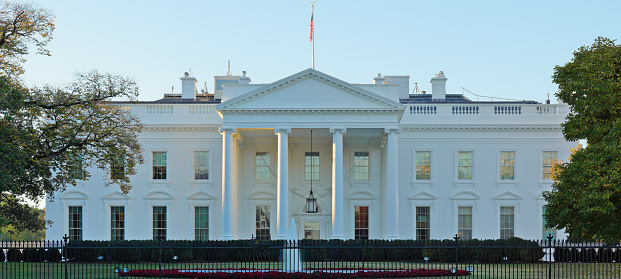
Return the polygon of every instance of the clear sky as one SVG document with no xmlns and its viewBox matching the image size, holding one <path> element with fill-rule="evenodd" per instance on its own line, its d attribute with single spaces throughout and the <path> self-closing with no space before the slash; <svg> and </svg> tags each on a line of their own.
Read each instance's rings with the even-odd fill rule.
<svg viewBox="0 0 621 279">
<path fill-rule="evenodd" d="M 462 93 L 461 87 L 482 95 L 544 102 L 547 93 L 555 93 L 557 89 L 551 78 L 554 67 L 570 61 L 573 51 L 583 45 L 590 45 L 598 35 L 621 40 L 621 1 L 524 1 L 431 1 L 316 1 L 314 17 L 316 69 L 351 83 L 370 83 L 377 73 L 388 75 L 410 75 L 410 91 L 416 81 L 421 90 L 431 91 L 430 78 L 441 69 L 447 75 L 447 93 Z M 70 82 L 76 71 L 96 70 L 127 75 L 137 80 L 140 88 L 140 100 L 157 100 L 174 88 L 180 94 L 181 84 L 179 79 L 189 68 L 198 81 L 199 89 L 206 81 L 209 91 L 213 94 L 213 76 L 227 74 L 227 60 L 231 60 L 231 71 L 235 76 L 245 69 L 253 83 L 269 83 L 311 67 L 311 45 L 309 41 L 310 1 L 287 0 L 277 1 L 129 1 L 108 0 L 104 1 L 40 0 L 37 5 L 50 9 L 56 16 L 54 37 L 49 46 L 52 57 L 30 55 L 25 65 L 26 73 L 23 77 L 28 85 L 60 85 Z"/>
</svg>

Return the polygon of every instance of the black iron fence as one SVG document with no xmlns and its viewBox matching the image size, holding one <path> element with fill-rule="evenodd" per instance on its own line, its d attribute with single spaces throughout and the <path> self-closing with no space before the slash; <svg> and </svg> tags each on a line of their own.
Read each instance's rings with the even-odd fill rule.
<svg viewBox="0 0 621 279">
<path fill-rule="evenodd" d="M 146 277 L 157 278 L 367 278 L 451 276 L 469 278 L 621 278 L 621 248 L 618 242 L 604 242 L 528 241 L 517 238 L 505 240 L 455 240 L 432 240 L 428 241 L 406 240 L 385 241 L 381 240 L 311 240 L 289 241 L 280 240 L 268 241 L 248 240 L 224 241 L 92 241 L 0 242 L 0 278 L 142 278 Z"/>
</svg>

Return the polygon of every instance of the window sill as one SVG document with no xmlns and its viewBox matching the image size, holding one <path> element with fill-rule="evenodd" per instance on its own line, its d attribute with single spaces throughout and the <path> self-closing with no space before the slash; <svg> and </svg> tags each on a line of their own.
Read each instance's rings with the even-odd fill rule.
<svg viewBox="0 0 621 279">
<path fill-rule="evenodd" d="M 497 183 L 497 187 L 509 186 L 513 186 L 518 187 L 519 183 L 517 180 L 498 180 Z"/>
<path fill-rule="evenodd" d="M 191 180 L 190 183 L 191 187 L 202 186 L 207 186 L 211 187 L 213 186 L 213 182 L 210 180 Z"/>
<path fill-rule="evenodd" d="M 454 186 L 457 187 L 468 187 L 466 186 L 476 187 L 476 182 L 475 182 L 472 180 L 458 180 L 454 181 Z"/>
<path fill-rule="evenodd" d="M 411 183 L 413 187 L 427 185 L 431 187 L 433 187 L 435 183 L 434 181 L 430 180 L 412 180 Z"/>
</svg>

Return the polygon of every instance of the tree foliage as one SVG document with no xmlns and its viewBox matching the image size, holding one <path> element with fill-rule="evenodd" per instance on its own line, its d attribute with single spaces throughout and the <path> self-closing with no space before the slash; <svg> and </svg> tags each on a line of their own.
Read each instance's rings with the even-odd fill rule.
<svg viewBox="0 0 621 279">
<path fill-rule="evenodd" d="M 575 51 L 572 61 L 563 66 L 556 66 L 553 79 L 559 86 L 558 98 L 569 105 L 571 110 L 563 125 L 563 132 L 567 140 L 574 141 L 585 138 L 589 144 L 584 148 L 577 148 L 572 151 L 570 162 L 560 164 L 555 167 L 555 180 L 552 191 L 543 193 L 547 203 L 545 217 L 548 224 L 560 228 L 565 228 L 570 235 L 577 238 L 621 239 L 621 55 L 621 45 L 617 45 L 614 40 L 599 37 L 592 46 L 584 46 Z"/>
<path fill-rule="evenodd" d="M 25 61 L 24 56 L 29 53 L 29 47 L 33 44 L 37 49 L 37 54 L 50 55 L 46 47 L 52 38 L 52 34 L 55 27 L 53 22 L 54 16 L 47 10 L 30 4 L 20 3 L 14 3 L 2 1 L 0 4 L 0 47 L 0 74 L 11 79 L 16 78 L 24 72 L 22 65 Z"/>
<path fill-rule="evenodd" d="M 136 138 L 142 127 L 139 121 L 124 105 L 113 101 L 136 101 L 139 88 L 134 80 L 124 76 L 100 73 L 96 71 L 76 75 L 74 81 L 66 86 L 58 87 L 49 86 L 29 88 L 22 86 L 18 78 L 23 72 L 24 55 L 28 54 L 30 45 L 34 45 L 40 54 L 50 55 L 45 48 L 54 29 L 52 13 L 31 4 L 20 4 L 0 2 L 0 143 L 0 226 L 10 226 L 20 229 L 40 229 L 42 224 L 24 223 L 30 214 L 22 202 L 23 197 L 34 199 L 48 194 L 51 200 L 53 192 L 64 190 L 67 185 L 76 185 L 77 180 L 87 180 L 90 176 L 89 167 L 96 167 L 108 171 L 106 182 L 118 184 L 123 192 L 127 192 L 131 187 L 129 176 L 135 174 L 136 165 L 143 162 L 142 149 Z M 111 170 L 115 170 L 115 175 L 109 175 Z"/>
</svg>

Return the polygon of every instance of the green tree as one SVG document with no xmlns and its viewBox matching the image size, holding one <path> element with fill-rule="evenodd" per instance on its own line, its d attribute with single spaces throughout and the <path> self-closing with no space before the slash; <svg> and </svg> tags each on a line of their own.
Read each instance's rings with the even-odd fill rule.
<svg viewBox="0 0 621 279">
<path fill-rule="evenodd" d="M 52 34 L 54 30 L 54 16 L 47 10 L 36 6 L 32 4 L 18 3 L 14 3 L 2 1 L 0 5 L 0 74 L 14 80 L 16 78 L 24 72 L 22 65 L 25 61 L 24 56 L 29 53 L 29 46 L 34 45 L 37 49 L 37 54 L 50 55 L 49 51 L 45 48 L 52 38 Z"/>
<path fill-rule="evenodd" d="M 65 190 L 67 185 L 76 185 L 76 180 L 85 180 L 90 177 L 89 166 L 108 170 L 115 169 L 115 176 L 108 175 L 110 183 L 118 184 L 123 192 L 127 192 L 131 187 L 129 176 L 135 174 L 136 165 L 143 162 L 142 150 L 137 138 L 142 126 L 137 118 L 115 100 L 128 101 L 137 101 L 138 87 L 134 80 L 120 75 L 104 74 L 95 71 L 76 75 L 74 82 L 62 87 L 26 88 L 20 84 L 19 76 L 23 73 L 22 65 L 29 46 L 35 44 L 40 54 L 49 55 L 45 47 L 49 41 L 54 28 L 52 15 L 48 11 L 29 4 L 19 4 L 0 2 L 0 129 L 0 208 L 0 226 L 11 226 L 15 228 L 36 230 L 42 228 L 40 223 L 23 223 L 28 211 L 23 204 L 23 197 L 34 199 L 48 194 L 51 200 L 53 192 Z"/>
<path fill-rule="evenodd" d="M 600 37 L 596 39 L 592 46 L 584 46 L 575 51 L 572 61 L 563 66 L 556 66 L 553 79 L 559 87 L 557 97 L 570 106 L 570 112 L 562 126 L 565 138 L 570 141 L 586 139 L 588 143 L 587 147 L 574 149 L 569 162 L 558 164 L 555 168 L 555 180 L 552 191 L 543 193 L 547 203 L 545 216 L 547 224 L 560 228 L 565 228 L 571 237 L 578 238 L 621 239 L 621 55 L 621 45 L 617 45 L 614 40 Z"/>
</svg>

